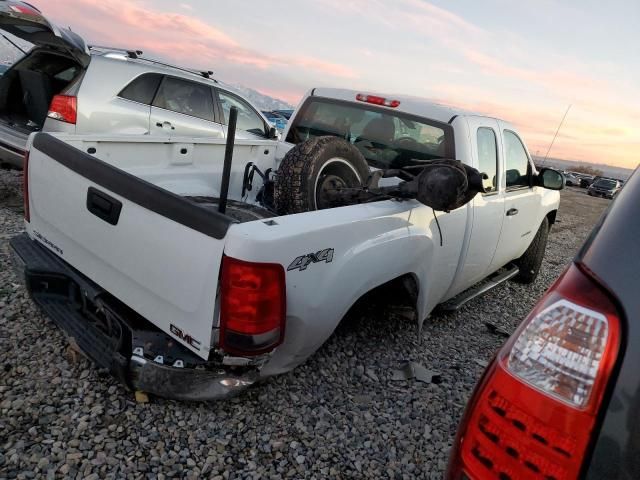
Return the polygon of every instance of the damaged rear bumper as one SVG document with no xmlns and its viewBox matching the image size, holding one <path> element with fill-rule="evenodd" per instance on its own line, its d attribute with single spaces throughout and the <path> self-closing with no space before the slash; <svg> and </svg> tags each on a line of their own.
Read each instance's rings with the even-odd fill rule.
<svg viewBox="0 0 640 480">
<path fill-rule="evenodd" d="M 37 242 L 23 234 L 13 238 L 10 243 L 12 262 L 17 275 L 36 303 L 57 325 L 98 367 L 107 369 L 127 387 L 167 398 L 198 401 L 222 399 L 236 395 L 258 381 L 260 377 L 258 367 L 231 368 L 223 366 L 221 362 L 204 361 L 111 297 L 106 291 L 78 272 Z"/>
<path fill-rule="evenodd" d="M 219 372 L 182 367 L 165 366 L 139 356 L 133 355 L 130 360 L 129 367 L 129 381 L 134 389 L 154 394 L 158 396 L 180 400 L 194 400 L 199 401 L 229 398 L 239 393 L 258 381 L 259 375 L 257 371 L 247 373 L 243 375 L 229 375 L 223 370 Z"/>
</svg>

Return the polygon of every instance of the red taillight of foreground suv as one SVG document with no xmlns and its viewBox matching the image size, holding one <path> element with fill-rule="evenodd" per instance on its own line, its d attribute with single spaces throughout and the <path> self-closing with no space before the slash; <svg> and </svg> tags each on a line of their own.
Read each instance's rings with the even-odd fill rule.
<svg viewBox="0 0 640 480">
<path fill-rule="evenodd" d="M 282 342 L 284 335 L 286 311 L 286 289 L 284 268 L 277 264 L 247 262 L 224 256 L 222 266 L 220 303 L 220 326 L 219 347 L 225 351 L 236 355 L 249 356 L 261 354 L 271 350 Z"/>
<path fill-rule="evenodd" d="M 502 348 L 485 372 L 470 401 L 460 426 L 449 464 L 448 479 L 492 479 L 501 480 L 530 479 L 561 480 L 578 478 L 587 451 L 598 412 L 619 351 L 621 326 L 618 311 L 606 291 L 581 268 L 573 264 L 553 285 L 523 323 Z"/>
<path fill-rule="evenodd" d="M 77 99 L 75 96 L 61 95 L 55 95 L 51 102 L 47 116 L 50 118 L 67 123 L 76 124 L 77 116 Z"/>
</svg>

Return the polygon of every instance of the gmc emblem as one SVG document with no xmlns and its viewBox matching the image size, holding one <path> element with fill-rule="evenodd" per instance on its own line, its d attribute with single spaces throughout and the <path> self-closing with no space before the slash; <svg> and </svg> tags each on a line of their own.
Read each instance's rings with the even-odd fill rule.
<svg viewBox="0 0 640 480">
<path fill-rule="evenodd" d="M 172 324 L 170 324 L 170 329 L 171 333 L 184 342 L 188 344 L 199 350 L 201 342 L 197 340 L 190 335 L 184 332 L 184 331 Z"/>
</svg>

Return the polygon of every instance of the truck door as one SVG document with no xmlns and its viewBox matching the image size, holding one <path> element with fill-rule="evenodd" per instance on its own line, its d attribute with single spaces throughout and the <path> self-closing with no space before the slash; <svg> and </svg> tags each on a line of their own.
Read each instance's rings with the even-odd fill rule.
<svg viewBox="0 0 640 480">
<path fill-rule="evenodd" d="M 153 101 L 150 117 L 150 131 L 152 135 L 205 137 L 224 138 L 223 126 L 217 120 L 214 105 L 213 89 L 205 84 L 173 77 L 165 76 Z"/>
<path fill-rule="evenodd" d="M 541 194 L 538 187 L 532 187 L 533 164 L 523 142 L 515 132 L 509 129 L 503 122 L 499 122 L 501 127 L 502 146 L 504 159 L 505 170 L 504 220 L 500 239 L 492 267 L 499 268 L 507 263 L 520 257 L 530 244 L 538 229 L 538 213 L 541 203 Z"/>
<path fill-rule="evenodd" d="M 472 165 L 488 177 L 484 182 L 486 193 L 476 195 L 473 201 L 471 228 L 466 255 L 460 265 L 456 280 L 450 293 L 455 294 L 476 283 L 492 272 L 492 265 L 497 246 L 499 241 L 504 217 L 504 191 L 502 187 L 503 169 L 502 151 L 499 147 L 500 143 L 499 125 L 496 120 L 480 117 L 466 117 L 469 131 L 469 148 Z"/>
</svg>

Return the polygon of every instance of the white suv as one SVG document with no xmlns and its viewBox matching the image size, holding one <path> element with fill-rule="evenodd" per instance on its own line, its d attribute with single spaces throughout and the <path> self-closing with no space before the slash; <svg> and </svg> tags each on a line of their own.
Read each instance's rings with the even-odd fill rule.
<svg viewBox="0 0 640 480">
<path fill-rule="evenodd" d="M 264 115 L 242 96 L 210 78 L 211 72 L 195 72 L 141 57 L 142 52 L 87 46 L 81 37 L 69 30 L 58 28 L 43 17 L 35 7 L 22 2 L 8 0 L 0 2 L 0 28 L 36 45 L 33 49 L 0 77 L 0 162 L 21 167 L 28 135 L 36 130 L 76 133 L 156 134 L 176 136 L 225 137 L 228 114 L 231 106 L 238 107 L 238 138 L 274 138 L 276 133 Z"/>
</svg>

